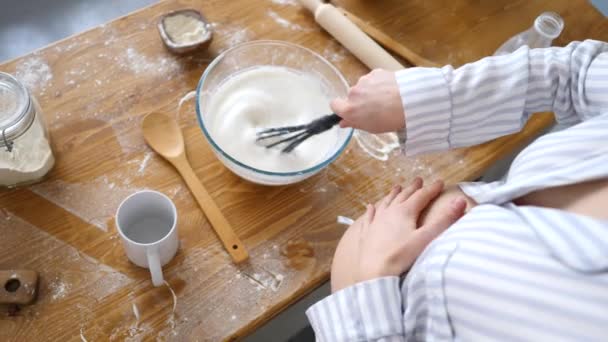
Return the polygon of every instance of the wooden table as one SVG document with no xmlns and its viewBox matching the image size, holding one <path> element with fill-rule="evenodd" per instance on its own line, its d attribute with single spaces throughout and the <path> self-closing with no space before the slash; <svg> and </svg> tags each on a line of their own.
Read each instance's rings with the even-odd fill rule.
<svg viewBox="0 0 608 342">
<path fill-rule="evenodd" d="M 46 182 L 27 188 L 0 193 L 0 269 L 27 268 L 41 272 L 40 296 L 36 305 L 22 308 L 16 317 L 8 317 L 3 306 L 0 318 L 0 340 L 24 341 L 85 339 L 90 341 L 155 339 L 178 340 L 226 340 L 241 338 L 328 279 L 332 253 L 345 227 L 336 223 L 336 215 L 356 217 L 367 202 L 377 199 L 395 182 L 404 182 L 419 174 L 427 179 L 443 178 L 450 182 L 475 179 L 492 163 L 535 136 L 551 120 L 547 115 L 534 118 L 522 133 L 476 147 L 413 159 L 395 155 L 386 162 L 369 157 L 353 140 L 345 154 L 322 173 L 300 184 L 284 187 L 264 187 L 248 183 L 231 174 L 214 156 L 197 125 L 192 100 L 179 100 L 194 89 L 204 68 L 219 52 L 239 42 L 254 39 L 280 39 L 304 45 L 328 57 L 352 82 L 368 71 L 315 24 L 309 13 L 288 2 L 233 0 L 184 0 L 163 2 L 2 65 L 0 70 L 25 76 L 41 104 L 52 136 L 58 162 Z M 586 2 L 581 0 L 537 1 L 385 1 L 342 0 L 337 2 L 425 57 L 436 62 L 462 64 L 489 54 L 507 38 L 528 27 L 541 10 L 556 10 L 565 17 L 566 29 L 556 44 L 587 38 L 608 39 L 607 20 Z M 147 270 L 137 268 L 126 259 L 112 220 L 117 204 L 130 193 L 143 188 L 159 190 L 172 197 L 178 207 L 181 248 L 175 259 L 164 268 L 165 276 L 177 299 L 175 304 L 169 287 L 152 288 Z M 166 111 L 180 120 L 193 167 L 251 252 L 251 264 L 234 267 L 175 170 L 145 147 L 140 128 L 141 118 L 151 111 Z M 200 8 L 214 24 L 215 38 L 208 52 L 176 58 L 164 49 L 155 26 L 161 13 L 184 7 Z"/>
</svg>

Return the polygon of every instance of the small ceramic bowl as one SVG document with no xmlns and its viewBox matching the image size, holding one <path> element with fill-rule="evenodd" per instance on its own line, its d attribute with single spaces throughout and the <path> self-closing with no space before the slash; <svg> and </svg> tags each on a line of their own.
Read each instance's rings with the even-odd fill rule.
<svg viewBox="0 0 608 342">
<path fill-rule="evenodd" d="M 169 50 L 178 54 L 182 54 L 200 49 L 206 49 L 212 40 L 212 27 L 203 15 L 199 11 L 192 9 L 181 9 L 166 14 L 162 16 L 157 26 L 161 37 L 164 43 Z M 177 15 L 184 15 L 189 16 L 198 20 L 204 24 L 206 29 L 205 33 L 201 35 L 200 39 L 191 43 L 181 44 L 174 41 L 168 33 L 165 26 L 165 20 L 168 18 Z"/>
</svg>

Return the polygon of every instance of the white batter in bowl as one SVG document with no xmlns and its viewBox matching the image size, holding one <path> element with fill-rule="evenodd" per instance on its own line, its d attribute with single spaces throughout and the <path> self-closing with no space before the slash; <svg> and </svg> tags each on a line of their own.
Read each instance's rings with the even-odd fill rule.
<svg viewBox="0 0 608 342">
<path fill-rule="evenodd" d="M 280 147 L 269 149 L 255 142 L 257 131 L 264 128 L 303 124 L 330 113 L 329 103 L 333 98 L 345 96 L 349 86 L 337 69 L 319 55 L 300 46 L 278 41 L 256 41 L 237 46 L 225 52 L 214 60 L 204 73 L 197 89 L 197 113 L 200 125 L 206 137 L 220 161 L 236 174 L 252 182 L 269 185 L 283 185 L 298 182 L 318 172 L 338 157 L 350 140 L 353 129 L 341 129 L 337 127 L 307 140 L 290 153 L 281 153 Z"/>
</svg>

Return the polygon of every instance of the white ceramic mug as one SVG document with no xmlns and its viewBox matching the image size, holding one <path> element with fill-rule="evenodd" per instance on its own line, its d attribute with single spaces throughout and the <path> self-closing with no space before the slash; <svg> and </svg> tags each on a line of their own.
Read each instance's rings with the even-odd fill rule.
<svg viewBox="0 0 608 342">
<path fill-rule="evenodd" d="M 177 252 L 179 243 L 177 231 L 177 213 L 176 208 L 171 199 L 159 192 L 146 190 L 134 193 L 125 199 L 120 205 L 116 214 L 116 226 L 123 242 L 127 257 L 135 264 L 140 267 L 149 268 L 154 286 L 161 286 L 164 282 L 162 267 L 170 261 Z"/>
</svg>

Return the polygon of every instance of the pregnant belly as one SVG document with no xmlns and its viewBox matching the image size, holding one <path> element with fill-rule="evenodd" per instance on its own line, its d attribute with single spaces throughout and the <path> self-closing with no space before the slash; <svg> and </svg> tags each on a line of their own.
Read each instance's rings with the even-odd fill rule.
<svg viewBox="0 0 608 342">
<path fill-rule="evenodd" d="M 608 203 L 608 179 L 602 179 L 600 180 L 592 181 L 564 186 L 549 188 L 535 191 L 519 198 L 513 201 L 518 205 L 529 205 L 559 209 L 603 220 L 608 220 L 608 210 L 606 210 L 606 203 Z"/>
</svg>

